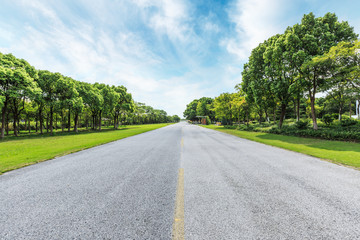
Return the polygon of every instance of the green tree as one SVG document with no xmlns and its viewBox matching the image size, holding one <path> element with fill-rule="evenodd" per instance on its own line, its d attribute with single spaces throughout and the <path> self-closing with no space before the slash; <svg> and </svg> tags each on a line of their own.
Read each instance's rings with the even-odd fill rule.
<svg viewBox="0 0 360 240">
<path fill-rule="evenodd" d="M 2 106 L 1 112 L 2 112 L 1 118 L 2 118 L 1 134 L 1 138 L 4 138 L 5 120 L 9 105 L 10 106 L 13 114 L 13 121 L 14 133 L 17 137 L 18 132 L 17 125 L 21 112 L 25 109 L 25 101 L 28 99 L 32 99 L 41 92 L 33 78 L 37 78 L 37 71 L 28 63 L 24 60 L 15 58 L 12 54 L 5 54 L 7 55 L 0 54 L 0 90 Z"/>
<path fill-rule="evenodd" d="M 242 83 L 234 87 L 239 90 L 244 91 L 246 100 L 247 103 L 252 105 L 256 111 L 259 117 L 259 122 L 263 121 L 262 120 L 263 112 L 268 118 L 268 113 L 271 108 L 274 115 L 274 122 L 276 117 L 275 118 L 276 102 L 275 95 L 271 86 L 271 82 L 265 71 L 266 69 L 265 61 L 264 56 L 266 49 L 270 42 L 266 41 L 260 44 L 255 48 L 253 49 L 249 58 L 249 62 L 244 65 L 244 69 L 242 73 Z"/>
<path fill-rule="evenodd" d="M 310 99 L 311 113 L 314 129 L 318 129 L 315 108 L 315 103 L 316 93 L 323 90 L 325 86 L 328 88 L 327 79 L 322 77 L 323 76 L 324 68 L 319 68 L 317 64 L 311 61 L 315 56 L 320 56 L 329 51 L 330 48 L 342 41 L 349 41 L 354 40 L 358 37 L 354 32 L 353 28 L 349 26 L 348 22 L 339 22 L 335 14 L 328 13 L 323 17 L 315 18 L 314 14 L 312 13 L 304 15 L 300 24 L 297 24 L 292 27 L 287 29 L 285 33 L 286 35 L 287 49 L 291 57 L 292 55 L 291 67 L 296 70 L 303 81 L 306 90 Z"/>
<path fill-rule="evenodd" d="M 207 97 L 203 97 L 199 99 L 196 108 L 196 115 L 199 116 L 210 116 L 208 117 L 212 120 L 215 120 L 215 114 L 212 110 L 214 99 Z"/>
<path fill-rule="evenodd" d="M 214 109 L 216 118 L 220 120 L 226 124 L 227 125 L 232 125 L 232 119 L 233 115 L 232 108 L 232 102 L 234 95 L 233 95 L 229 93 L 223 93 L 219 95 L 219 96 L 215 98 L 214 103 Z"/>
<path fill-rule="evenodd" d="M 280 104 L 281 113 L 280 115 L 279 126 L 281 129 L 288 104 L 291 99 L 295 94 L 298 89 L 295 87 L 297 78 L 296 77 L 297 73 L 295 69 L 291 68 L 291 56 L 286 48 L 286 35 L 276 35 L 268 40 L 265 52 L 264 51 L 265 69 L 266 79 L 268 80 L 270 85 L 271 93 L 275 95 L 277 100 Z"/>
<path fill-rule="evenodd" d="M 197 108 L 199 100 L 196 99 L 194 100 L 188 104 L 187 105 L 185 110 L 183 114 L 186 119 L 194 121 L 195 119 L 196 121 L 197 112 Z"/>
</svg>

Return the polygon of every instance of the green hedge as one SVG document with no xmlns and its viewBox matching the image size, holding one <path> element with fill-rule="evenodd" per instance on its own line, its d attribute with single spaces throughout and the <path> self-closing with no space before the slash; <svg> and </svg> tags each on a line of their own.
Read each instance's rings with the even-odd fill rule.
<svg viewBox="0 0 360 240">
<path fill-rule="evenodd" d="M 337 121 L 330 126 L 329 124 L 325 124 L 319 123 L 319 130 L 313 130 L 309 121 L 307 120 L 302 120 L 298 122 L 292 123 L 285 125 L 280 129 L 277 125 L 269 126 L 269 124 L 249 124 L 251 125 L 242 124 L 235 126 L 225 126 L 225 128 L 242 130 L 244 131 L 261 132 L 292 136 L 315 138 L 330 140 L 351 141 L 360 142 L 360 121 L 353 119 L 345 119 L 341 121 Z"/>
</svg>

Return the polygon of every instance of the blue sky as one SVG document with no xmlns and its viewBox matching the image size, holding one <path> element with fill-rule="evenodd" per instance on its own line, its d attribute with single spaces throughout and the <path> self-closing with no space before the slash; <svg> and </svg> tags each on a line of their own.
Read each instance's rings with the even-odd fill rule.
<svg viewBox="0 0 360 240">
<path fill-rule="evenodd" d="M 25 59 L 37 68 L 61 73 L 77 80 L 89 82 L 101 82 L 114 85 L 125 85 L 136 100 L 166 111 L 171 115 L 176 114 L 181 116 L 188 102 L 203 96 L 214 97 L 223 92 L 233 92 L 236 84 L 241 82 L 241 73 L 243 65 L 247 60 L 252 49 L 272 35 L 283 32 L 285 28 L 299 22 L 304 14 L 312 12 L 317 16 L 322 16 L 327 12 L 335 12 L 340 20 L 348 21 L 360 34 L 360 2 L 345 0 L 238 0 L 220 1 L 200 0 L 196 1 L 178 0 L 107 0 L 102 1 L 88 0 L 64 0 L 60 1 L 50 0 L 0 0 L 0 51 L 4 53 L 12 53 L 17 57 Z"/>
</svg>

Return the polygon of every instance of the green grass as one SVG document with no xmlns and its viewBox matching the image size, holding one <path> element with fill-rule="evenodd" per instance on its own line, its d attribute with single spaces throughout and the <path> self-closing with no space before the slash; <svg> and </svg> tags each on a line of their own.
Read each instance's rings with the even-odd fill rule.
<svg viewBox="0 0 360 240">
<path fill-rule="evenodd" d="M 324 159 L 339 164 L 351 166 L 360 169 L 360 144 L 358 143 L 337 141 L 323 140 L 307 138 L 287 136 L 273 134 L 267 133 L 255 132 L 241 131 L 233 129 L 226 129 L 221 126 L 208 125 L 204 127 L 234 135 L 239 137 L 269 145 L 278 147 Z"/>
<path fill-rule="evenodd" d="M 96 131 L 82 131 L 77 134 L 73 133 L 56 133 L 55 137 L 48 134 L 40 135 L 35 135 L 19 137 L 10 137 L 0 140 L 0 174 L 18 168 L 57 157 L 106 143 L 128 137 L 156 129 L 169 125 L 170 124 L 149 124 L 147 125 L 132 125 L 116 130 L 108 128 L 100 132 Z"/>
</svg>

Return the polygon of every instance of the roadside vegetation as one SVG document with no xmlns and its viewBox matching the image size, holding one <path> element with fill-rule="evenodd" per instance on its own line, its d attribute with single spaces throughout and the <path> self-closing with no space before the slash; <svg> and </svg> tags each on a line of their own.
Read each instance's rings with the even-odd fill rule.
<svg viewBox="0 0 360 240">
<path fill-rule="evenodd" d="M 101 132 L 89 129 L 80 129 L 78 133 L 70 132 L 61 132 L 61 131 L 51 134 L 35 135 L 35 134 L 26 136 L 24 135 L 20 137 L 9 137 L 2 141 L 0 145 L 0 174 L 18 168 L 54 158 L 60 156 L 75 152 L 110 142 L 156 129 L 169 125 L 170 124 L 163 124 L 133 125 L 123 127 L 118 129 L 114 129 L 111 127 L 104 127 Z"/>
<path fill-rule="evenodd" d="M 345 21 L 339 22 L 335 14 L 328 13 L 321 17 L 316 17 L 311 13 L 304 16 L 300 23 L 288 27 L 283 34 L 278 34 L 268 39 L 253 49 L 248 61 L 244 66 L 242 74 L 242 82 L 235 86 L 236 93 L 223 93 L 213 99 L 206 98 L 196 99 L 187 105 L 184 115 L 187 119 L 193 122 L 200 122 L 201 117 L 208 116 L 211 121 L 234 129 L 275 134 L 332 140 L 351 141 L 356 142 L 360 141 L 360 123 L 358 119 L 360 94 L 360 42 L 353 28 Z"/>
<path fill-rule="evenodd" d="M 11 54 L 4 54 L 0 53 L 0 107 L 1 133 L 0 138 L 3 139 L 7 136 L 13 135 L 18 136 L 26 130 L 29 134 L 34 133 L 44 134 L 44 132 L 53 134 L 58 128 L 62 131 L 71 131 L 78 132 L 78 129 L 83 127 L 101 131 L 104 126 L 112 126 L 115 130 L 121 125 L 177 122 L 181 119 L 177 116 L 168 116 L 164 110 L 155 109 L 142 103 L 136 102 L 124 86 L 117 86 L 100 83 L 92 84 L 75 80 L 59 73 L 53 73 L 46 70 L 37 70 L 26 61 L 15 57 Z"/>
</svg>

